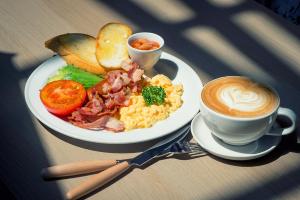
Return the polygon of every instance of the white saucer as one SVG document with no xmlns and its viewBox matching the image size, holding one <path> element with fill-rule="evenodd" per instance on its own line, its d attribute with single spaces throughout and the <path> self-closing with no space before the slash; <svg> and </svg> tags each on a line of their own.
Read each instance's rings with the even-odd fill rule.
<svg viewBox="0 0 300 200">
<path fill-rule="evenodd" d="M 194 138 L 200 146 L 210 153 L 216 156 L 227 159 L 232 160 L 249 160 L 261 157 L 267 154 L 273 150 L 277 146 L 281 140 L 281 137 L 277 136 L 264 136 L 257 140 L 249 144 L 240 146 L 236 146 L 227 144 L 213 135 L 212 136 L 211 130 L 207 127 L 202 118 L 201 113 L 198 113 L 194 118 L 191 124 L 191 131 Z"/>
</svg>

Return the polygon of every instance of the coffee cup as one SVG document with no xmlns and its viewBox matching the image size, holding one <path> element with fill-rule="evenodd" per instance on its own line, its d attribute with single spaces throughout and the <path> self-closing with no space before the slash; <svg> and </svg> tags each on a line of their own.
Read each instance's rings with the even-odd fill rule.
<svg viewBox="0 0 300 200">
<path fill-rule="evenodd" d="M 212 134 L 226 143 L 233 145 L 244 145 L 252 142 L 260 138 L 265 135 L 270 135 L 277 136 L 286 135 L 294 131 L 295 127 L 296 116 L 294 112 L 287 108 L 279 107 L 280 103 L 280 99 L 277 92 L 270 87 L 246 77 L 240 76 L 225 76 L 211 81 L 206 84 L 201 91 L 200 98 L 200 108 L 205 123 L 212 132 Z M 283 115 L 287 117 L 292 121 L 291 126 L 281 129 L 275 129 L 270 131 L 278 115 Z"/>
</svg>

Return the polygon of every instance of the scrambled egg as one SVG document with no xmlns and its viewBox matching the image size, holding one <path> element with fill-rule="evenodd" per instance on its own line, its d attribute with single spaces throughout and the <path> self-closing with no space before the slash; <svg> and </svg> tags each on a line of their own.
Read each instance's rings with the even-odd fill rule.
<svg viewBox="0 0 300 200">
<path fill-rule="evenodd" d="M 154 86 L 159 86 L 163 87 L 166 93 L 165 103 L 161 105 L 155 105 L 147 106 L 145 103 L 142 95 L 134 95 L 130 97 L 130 102 L 131 100 L 130 106 L 126 107 L 122 107 L 120 110 L 120 119 L 125 125 L 125 130 L 129 130 L 139 128 L 145 128 L 150 127 L 158 121 L 165 119 L 173 112 L 177 110 L 182 105 L 182 101 L 181 97 L 183 93 L 183 85 L 173 85 L 170 79 L 164 75 L 160 74 L 153 77 L 153 78 L 148 81 L 148 84 Z"/>
</svg>

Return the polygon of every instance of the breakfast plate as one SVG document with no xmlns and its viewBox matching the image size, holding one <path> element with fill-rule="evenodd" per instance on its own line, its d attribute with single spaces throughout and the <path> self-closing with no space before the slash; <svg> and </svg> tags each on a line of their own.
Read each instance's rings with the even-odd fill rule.
<svg viewBox="0 0 300 200">
<path fill-rule="evenodd" d="M 221 140 L 214 136 L 211 131 L 206 125 L 203 120 L 203 118 L 200 111 L 195 117 L 192 122 L 191 126 L 191 130 L 193 137 L 202 148 L 214 155 L 225 159 L 234 160 L 250 160 L 258 158 L 263 156 L 274 150 L 281 140 L 281 136 L 274 136 L 266 135 L 255 141 L 251 143 L 244 145 L 239 146 L 237 145 L 230 145 L 225 143 Z"/>
<path fill-rule="evenodd" d="M 27 80 L 24 93 L 27 106 L 37 119 L 50 128 L 64 135 L 81 140 L 98 143 L 113 144 L 125 144 L 143 142 L 158 138 L 172 133 L 191 121 L 198 111 L 200 106 L 198 96 L 202 87 L 202 82 L 198 76 L 191 67 L 178 58 L 170 54 L 163 52 L 160 59 L 161 65 L 157 64 L 156 68 L 161 74 L 160 70 L 164 71 L 164 66 L 167 65 L 165 71 L 168 72 L 172 71 L 170 76 L 169 76 L 173 84 L 182 84 L 184 89 L 182 97 L 183 103 L 181 107 L 173 113 L 166 119 L 158 122 L 153 126 L 149 128 L 137 129 L 116 133 L 105 131 L 96 131 L 80 128 L 73 125 L 68 122 L 63 120 L 48 112 L 40 99 L 40 91 L 46 83 L 48 78 L 56 72 L 60 68 L 66 65 L 66 62 L 59 56 L 55 56 L 47 60 L 37 67 Z M 157 69 L 158 66 L 161 69 Z"/>
</svg>

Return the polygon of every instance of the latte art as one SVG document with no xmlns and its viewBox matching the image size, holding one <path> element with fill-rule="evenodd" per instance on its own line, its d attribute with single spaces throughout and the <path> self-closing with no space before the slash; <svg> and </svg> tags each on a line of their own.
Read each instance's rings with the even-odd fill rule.
<svg viewBox="0 0 300 200">
<path fill-rule="evenodd" d="M 203 101 L 207 106 L 216 111 L 227 115 L 241 117 L 253 117 L 263 115 L 269 113 L 275 109 L 278 104 L 278 98 L 276 94 L 270 89 L 249 79 L 244 77 L 231 76 L 217 79 L 207 84 L 203 89 L 201 97 Z"/>
<path fill-rule="evenodd" d="M 248 91 L 243 88 L 242 88 L 235 86 L 230 86 L 228 87 L 222 88 L 218 91 L 218 95 L 220 102 L 229 107 L 230 109 L 234 109 L 242 111 L 251 111 L 256 110 L 263 106 L 267 103 L 267 96 L 263 94 L 255 92 L 256 91 Z"/>
</svg>

